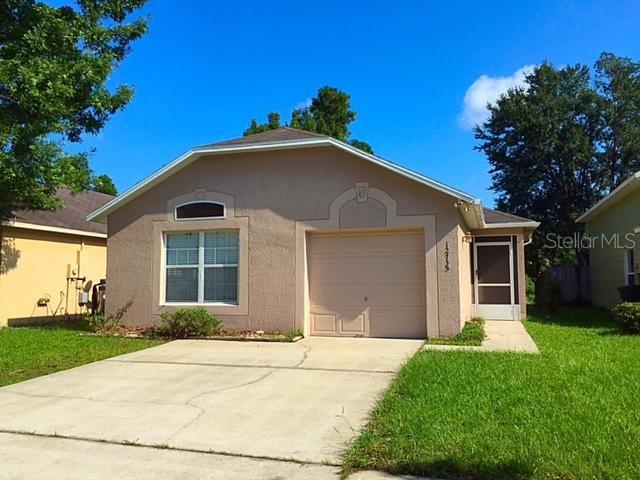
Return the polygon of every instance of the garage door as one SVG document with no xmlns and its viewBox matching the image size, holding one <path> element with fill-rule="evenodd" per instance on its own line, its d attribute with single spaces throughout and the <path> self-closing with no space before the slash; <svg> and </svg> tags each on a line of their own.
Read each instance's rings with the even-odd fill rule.
<svg viewBox="0 0 640 480">
<path fill-rule="evenodd" d="M 410 338 L 426 338 L 425 307 L 425 257 L 423 235 L 418 232 L 381 232 L 376 233 L 342 234 L 314 234 L 310 236 L 309 261 L 309 286 L 311 331 L 312 335 L 326 335 Z"/>
</svg>

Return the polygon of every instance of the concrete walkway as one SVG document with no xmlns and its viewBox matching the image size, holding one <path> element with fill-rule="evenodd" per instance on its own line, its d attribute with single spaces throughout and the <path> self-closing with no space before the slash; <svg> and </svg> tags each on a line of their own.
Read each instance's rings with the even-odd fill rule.
<svg viewBox="0 0 640 480">
<path fill-rule="evenodd" d="M 179 341 L 0 388 L 0 462 L 3 478 L 91 479 L 134 478 L 174 479 L 191 478 L 218 479 L 337 478 L 340 460 L 345 447 L 367 421 L 371 409 L 392 380 L 399 367 L 422 346 L 422 341 L 400 340 L 331 338 L 309 338 L 293 344 L 279 343 L 199 341 Z"/>
<path fill-rule="evenodd" d="M 423 350 L 432 350 L 449 351 L 462 350 L 488 352 L 516 352 L 537 354 L 539 351 L 535 343 L 526 330 L 522 322 L 516 321 L 496 321 L 487 320 L 485 323 L 485 329 L 486 337 L 481 346 L 430 345 L 424 345 Z"/>
</svg>

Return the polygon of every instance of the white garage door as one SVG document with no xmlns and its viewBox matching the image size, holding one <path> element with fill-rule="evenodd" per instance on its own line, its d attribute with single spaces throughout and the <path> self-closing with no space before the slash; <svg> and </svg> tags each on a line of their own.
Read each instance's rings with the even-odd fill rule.
<svg viewBox="0 0 640 480">
<path fill-rule="evenodd" d="M 314 234 L 310 237 L 309 260 L 309 274 L 311 331 L 312 335 L 328 335 L 407 338 L 426 338 L 425 307 L 425 256 L 423 234 L 418 232 L 380 232 L 374 233 L 342 234 Z"/>
</svg>

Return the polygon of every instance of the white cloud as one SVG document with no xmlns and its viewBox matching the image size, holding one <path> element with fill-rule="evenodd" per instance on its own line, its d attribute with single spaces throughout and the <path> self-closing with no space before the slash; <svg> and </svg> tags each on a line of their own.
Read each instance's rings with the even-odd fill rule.
<svg viewBox="0 0 640 480">
<path fill-rule="evenodd" d="M 475 80 L 466 91 L 463 102 L 463 109 L 458 119 L 460 126 L 466 129 L 470 129 L 488 119 L 489 115 L 486 105 L 494 102 L 503 94 L 508 90 L 518 86 L 523 86 L 525 81 L 525 75 L 531 73 L 536 66 L 534 65 L 526 65 L 514 72 L 511 76 L 501 77 L 493 77 L 486 75 L 482 75 Z"/>
<path fill-rule="evenodd" d="M 312 98 L 310 97 L 298 103 L 297 103 L 294 108 L 295 109 L 301 109 L 310 107 L 310 106 L 312 102 Z"/>
</svg>

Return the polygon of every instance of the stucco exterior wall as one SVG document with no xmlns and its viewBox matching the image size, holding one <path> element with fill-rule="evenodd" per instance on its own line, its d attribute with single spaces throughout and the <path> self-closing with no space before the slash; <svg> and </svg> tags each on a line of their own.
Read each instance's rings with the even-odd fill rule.
<svg viewBox="0 0 640 480">
<path fill-rule="evenodd" d="M 460 328 L 463 328 L 465 322 L 469 320 L 474 316 L 474 312 L 472 294 L 472 283 L 471 279 L 472 269 L 471 244 L 470 238 L 465 240 L 466 231 L 460 227 L 458 230 L 458 247 L 460 258 L 459 267 L 460 285 L 460 309 L 461 313 L 460 320 Z"/>
<path fill-rule="evenodd" d="M 173 308 L 160 305 L 160 297 L 153 279 L 162 277 L 160 265 L 154 259 L 164 226 L 175 224 L 169 206 L 173 199 L 186 195 L 227 195 L 234 201 L 233 221 L 246 223 L 247 259 L 240 259 L 247 264 L 247 308 L 221 312 L 215 307 L 207 307 L 224 321 L 227 328 L 291 330 L 296 327 L 296 256 L 296 225 L 330 218 L 330 205 L 339 196 L 360 181 L 387 194 L 397 205 L 397 218 L 432 215 L 435 219 L 435 230 L 425 233 L 432 239 L 435 250 L 435 272 L 427 272 L 427 281 L 437 282 L 438 335 L 448 336 L 459 332 L 461 319 L 461 259 L 459 255 L 460 230 L 468 230 L 454 205 L 453 198 L 331 147 L 313 148 L 203 157 L 112 213 L 108 218 L 107 309 L 115 309 L 133 300 L 132 306 L 124 320 L 129 324 L 148 325 L 156 322 L 158 313 Z M 354 212 L 351 203 L 345 207 L 345 227 L 354 222 L 359 226 L 380 227 L 380 205 L 372 203 L 369 211 Z M 198 220 L 196 225 L 202 230 L 219 229 L 220 220 Z M 186 231 L 194 229 L 194 225 L 183 225 Z"/>
<path fill-rule="evenodd" d="M 77 291 L 73 282 L 69 283 L 69 288 L 67 293 L 67 264 L 75 268 L 79 261 L 79 274 L 96 283 L 106 276 L 106 239 L 95 238 L 10 227 L 1 227 L 2 231 L 2 262 L 0 266 L 0 324 L 7 325 L 7 320 L 33 317 L 48 316 L 58 307 L 57 315 L 64 314 L 66 308 L 69 314 L 82 313 L 77 303 Z M 50 297 L 49 309 L 37 306 L 38 298 Z"/>
<path fill-rule="evenodd" d="M 618 246 L 611 244 L 602 246 L 598 245 L 590 250 L 590 272 L 592 301 L 594 305 L 609 308 L 621 302 L 618 287 L 625 285 L 624 248 L 616 247 L 625 247 L 626 235 L 635 243 L 635 254 L 636 262 L 640 260 L 640 235 L 634 233 L 634 229 L 640 225 L 640 190 L 637 190 L 615 204 L 587 223 L 586 229 L 588 236 L 598 238 L 603 235 L 608 238 L 615 234 L 619 235 L 620 242 Z"/>
</svg>

